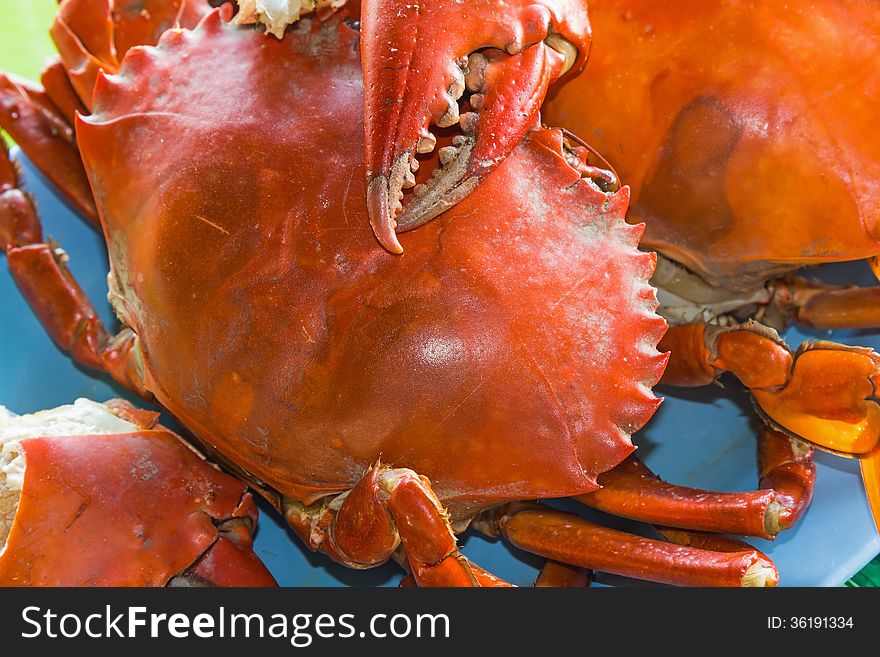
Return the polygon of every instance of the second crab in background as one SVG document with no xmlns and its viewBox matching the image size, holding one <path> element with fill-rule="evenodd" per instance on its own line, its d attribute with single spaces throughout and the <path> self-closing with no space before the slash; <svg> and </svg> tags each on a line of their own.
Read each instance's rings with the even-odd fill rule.
<svg viewBox="0 0 880 657">
<path fill-rule="evenodd" d="M 759 415 L 769 428 L 841 455 L 858 457 L 875 520 L 880 527 L 880 408 L 874 400 L 880 376 L 880 359 L 874 351 L 819 340 L 792 351 L 774 332 L 794 321 L 806 326 L 831 329 L 880 327 L 880 287 L 828 286 L 794 274 L 804 266 L 865 259 L 874 268 L 880 252 L 880 70 L 880 4 L 833 0 L 797 4 L 776 0 L 748 5 L 731 0 L 696 0 L 671 3 L 654 0 L 591 0 L 589 7 L 594 36 L 589 69 L 564 87 L 544 105 L 547 119 L 576 131 L 601 153 L 633 192 L 627 220 L 647 225 L 641 248 L 658 251 L 658 265 L 652 283 L 659 288 L 660 312 L 672 326 L 660 346 L 672 356 L 662 383 L 690 386 L 710 384 L 723 372 L 735 374 L 750 391 Z"/>
</svg>

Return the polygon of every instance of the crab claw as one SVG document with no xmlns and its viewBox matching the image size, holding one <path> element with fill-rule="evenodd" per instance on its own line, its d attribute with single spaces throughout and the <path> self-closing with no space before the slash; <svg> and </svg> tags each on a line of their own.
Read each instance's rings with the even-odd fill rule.
<svg viewBox="0 0 880 657">
<path fill-rule="evenodd" d="M 381 244 L 392 253 L 403 252 L 395 232 L 412 229 L 429 221 L 465 197 L 507 156 L 538 119 L 540 107 L 550 84 L 569 72 L 573 74 L 583 68 L 589 48 L 590 32 L 585 3 L 580 0 L 469 0 L 463 3 L 450 0 L 379 0 L 362 4 L 361 41 L 365 96 L 365 156 L 368 181 L 367 202 L 371 225 Z M 416 155 L 432 153 L 438 140 L 429 130 L 431 123 L 443 129 L 458 125 L 461 130 L 448 145 L 438 149 L 434 172 L 421 184 L 415 185 Z M 415 186 L 411 199 L 404 199 L 403 189 Z"/>
<path fill-rule="evenodd" d="M 876 389 L 880 376 L 880 356 L 869 349 L 818 341 L 803 346 L 794 354 L 789 379 L 783 386 L 752 390 L 753 397 L 766 421 L 808 441 L 821 449 L 842 455 L 860 457 L 868 454 L 880 445 L 880 407 L 876 400 Z"/>
</svg>

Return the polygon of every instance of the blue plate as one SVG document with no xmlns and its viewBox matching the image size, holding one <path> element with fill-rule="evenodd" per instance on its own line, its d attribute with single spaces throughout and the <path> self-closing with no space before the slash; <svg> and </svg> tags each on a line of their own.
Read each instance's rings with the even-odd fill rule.
<svg viewBox="0 0 880 657">
<path fill-rule="evenodd" d="M 724 387 L 695 390 L 661 389 L 666 400 L 648 428 L 635 437 L 640 454 L 659 475 L 672 482 L 724 491 L 747 490 L 756 487 L 755 442 L 756 423 L 747 397 L 738 381 L 726 377 Z M 880 543 L 861 484 L 857 462 L 818 453 L 814 502 L 799 525 L 773 542 L 754 540 L 754 545 L 768 554 L 779 567 L 782 586 L 839 586 L 880 552 Z M 3 264 L 0 269 L 0 402 L 19 414 L 68 403 L 81 396 L 101 400 L 121 396 L 139 401 L 111 383 L 74 366 L 50 341 L 26 305 Z M 265 504 L 255 547 L 282 586 L 397 585 L 401 571 L 391 565 L 369 571 L 349 571 L 307 551 Z M 107 257 L 102 240 L 72 213 L 27 162 L 23 162 L 25 187 L 35 196 L 47 235 L 59 242 L 70 255 L 70 268 L 109 325 L 116 323 L 106 300 Z M 479 564 L 515 584 L 530 585 L 534 580 L 542 560 L 501 543 L 468 533 L 463 540 L 465 553 Z M 792 345 L 808 339 L 822 338 L 880 349 L 880 333 L 859 331 L 811 332 L 791 328 L 785 336 Z M 815 273 L 824 280 L 870 285 L 876 283 L 864 264 L 825 266 Z M 578 508 L 586 516 L 601 516 L 602 522 L 642 532 L 639 526 Z M 631 580 L 599 574 L 597 584 L 632 585 Z"/>
</svg>

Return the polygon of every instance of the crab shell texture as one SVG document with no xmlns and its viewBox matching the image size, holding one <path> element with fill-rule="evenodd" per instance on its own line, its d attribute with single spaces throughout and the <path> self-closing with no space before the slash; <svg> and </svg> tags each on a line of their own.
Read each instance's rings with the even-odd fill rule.
<svg viewBox="0 0 880 657">
<path fill-rule="evenodd" d="M 392 256 L 378 245 L 366 219 L 363 158 L 363 95 L 357 33 L 337 13 L 322 20 L 304 18 L 280 40 L 227 24 L 214 12 L 193 31 L 170 31 L 155 48 L 132 49 L 117 75 L 99 79 L 93 115 L 77 124 L 80 144 L 100 210 L 111 259 L 111 297 L 120 316 L 139 336 L 146 386 L 199 438 L 279 494 L 307 503 L 349 489 L 376 462 L 413 469 L 430 478 L 438 495 L 458 518 L 504 500 L 564 496 L 596 489 L 595 476 L 615 466 L 633 450 L 629 436 L 647 421 L 660 402 L 651 391 L 666 363 L 655 347 L 666 325 L 655 313 L 656 293 L 648 284 L 655 258 L 635 249 L 642 228 L 624 223 L 627 193 L 603 194 L 564 163 L 558 131 L 534 131 L 478 190 L 440 218 L 405 236 L 406 255 Z"/>
<path fill-rule="evenodd" d="M 244 484 L 211 465 L 173 433 L 155 423 L 159 414 L 138 410 L 119 400 L 105 406 L 82 398 L 73 405 L 22 417 L 11 416 L 0 406 L 0 492 L 0 586 L 164 586 L 181 575 L 188 585 L 274 586 L 276 581 L 252 551 L 251 532 L 257 521 L 257 506 Z M 224 522 L 235 529 L 228 533 L 222 531 Z"/>
<path fill-rule="evenodd" d="M 91 107 L 92 95 L 99 71 L 116 71 L 127 50 L 139 44 L 155 44 L 162 34 L 175 26 L 194 27 L 211 9 L 208 0 L 78 0 L 70 2 L 62 2 L 50 32 L 59 54 L 64 62 L 68 77 L 85 107 Z"/>
<path fill-rule="evenodd" d="M 633 192 L 628 220 L 647 223 L 644 244 L 664 252 L 717 285 L 745 289 L 785 271 L 804 265 L 864 258 L 880 253 L 880 133 L 876 128 L 880 115 L 880 3 L 831 0 L 792 3 L 779 0 L 749 4 L 748 11 L 736 0 L 689 0 L 672 3 L 655 0 L 596 0 L 589 5 L 594 38 L 588 70 L 565 87 L 546 107 L 546 118 L 580 133 L 608 159 Z"/>
</svg>

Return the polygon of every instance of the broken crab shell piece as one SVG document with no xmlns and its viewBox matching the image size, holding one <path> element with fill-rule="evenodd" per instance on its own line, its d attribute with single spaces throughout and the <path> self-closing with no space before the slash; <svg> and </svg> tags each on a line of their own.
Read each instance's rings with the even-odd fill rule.
<svg viewBox="0 0 880 657">
<path fill-rule="evenodd" d="M 253 498 L 241 482 L 217 470 L 173 433 L 156 423 L 157 415 L 117 401 L 105 405 L 82 399 L 71 405 L 20 417 L 0 408 L 0 586 L 114 586 L 213 585 L 274 586 L 274 579 L 252 550 L 252 534 L 259 516 Z"/>
</svg>

